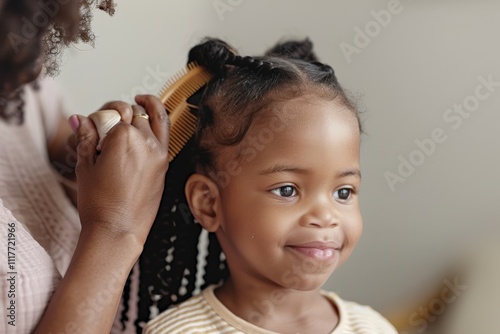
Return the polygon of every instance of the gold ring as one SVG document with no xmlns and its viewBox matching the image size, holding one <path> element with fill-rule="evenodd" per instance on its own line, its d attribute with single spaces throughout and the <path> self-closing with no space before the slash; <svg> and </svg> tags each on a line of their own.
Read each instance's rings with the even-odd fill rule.
<svg viewBox="0 0 500 334">
<path fill-rule="evenodd" d="M 149 120 L 149 116 L 148 115 L 144 113 L 142 113 L 134 115 L 132 119 L 136 119 L 134 118 L 139 117 L 146 119 L 147 120 Z"/>
</svg>

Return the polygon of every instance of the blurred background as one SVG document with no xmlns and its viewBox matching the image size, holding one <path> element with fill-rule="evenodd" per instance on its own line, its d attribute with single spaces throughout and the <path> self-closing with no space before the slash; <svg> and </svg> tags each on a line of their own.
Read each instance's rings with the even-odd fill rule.
<svg viewBox="0 0 500 334">
<path fill-rule="evenodd" d="M 342 298 L 371 306 L 388 317 L 401 331 L 460 334 L 461 322 L 484 327 L 487 313 L 472 315 L 471 309 L 494 310 L 498 287 L 491 283 L 500 263 L 499 231 L 500 185 L 498 173 L 500 165 L 500 46 L 497 39 L 500 28 L 500 2 L 491 0 L 462 1 L 401 0 L 367 1 L 217 0 L 119 1 L 114 18 L 96 11 L 94 29 L 97 36 L 95 48 L 75 44 L 64 55 L 59 78 L 70 113 L 90 114 L 108 100 L 122 99 L 131 102 L 134 94 L 156 93 L 167 79 L 185 65 L 188 50 L 206 35 L 225 39 L 243 54 L 259 55 L 278 41 L 290 38 L 310 38 L 320 59 L 333 66 L 341 83 L 359 102 L 365 133 L 362 144 L 362 174 L 361 206 L 365 225 L 363 237 L 348 262 L 330 278 L 324 289 L 336 291 Z"/>
</svg>

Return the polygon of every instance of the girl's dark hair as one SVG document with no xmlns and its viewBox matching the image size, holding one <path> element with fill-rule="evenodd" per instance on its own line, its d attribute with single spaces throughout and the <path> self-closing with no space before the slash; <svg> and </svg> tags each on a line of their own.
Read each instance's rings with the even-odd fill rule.
<svg viewBox="0 0 500 334">
<path fill-rule="evenodd" d="M 264 54 L 267 56 L 271 56 L 283 58 L 287 58 L 300 59 L 305 61 L 316 62 L 319 60 L 313 51 L 313 45 L 311 41 L 307 38 L 302 41 L 287 41 L 281 44 L 276 45 L 270 49 Z"/>
<path fill-rule="evenodd" d="M 188 177 L 197 170 L 207 171 L 217 167 L 217 153 L 221 148 L 238 144 L 242 141 L 254 118 L 268 105 L 303 94 L 312 94 L 330 100 L 335 99 L 350 109 L 359 122 L 358 113 L 338 82 L 332 67 L 318 61 L 310 40 L 286 42 L 272 48 L 262 57 L 241 57 L 226 43 L 217 39 L 208 39 L 190 50 L 188 62 L 194 61 L 208 69 L 214 76 L 203 90 L 199 105 L 198 127 L 195 135 L 169 166 L 164 193 L 158 214 L 140 259 L 140 283 L 139 322 L 148 320 L 150 316 L 150 306 L 155 305 L 161 311 L 190 297 L 197 288 L 203 288 L 210 284 L 222 282 L 229 274 L 222 251 L 213 233 L 208 233 L 208 246 L 198 243 L 203 237 L 202 229 L 192 216 L 184 194 L 184 186 Z M 204 271 L 202 286 L 195 286 L 198 268 Z M 205 249 L 202 254 L 197 253 L 199 249 Z"/>
<path fill-rule="evenodd" d="M 22 99 L 19 91 L 22 82 L 35 79 L 33 69 L 36 60 L 45 54 L 44 69 L 46 74 L 55 76 L 58 72 L 60 57 L 63 49 L 71 43 L 78 42 L 93 44 L 95 37 L 91 29 L 91 24 L 94 6 L 112 15 L 115 10 L 115 4 L 113 0 L 86 0 L 68 1 L 26 0 L 5 0 L 0 3 L 0 120 L 22 123 Z M 6 106 L 10 99 L 16 102 L 18 106 L 12 111 L 7 113 Z"/>
</svg>

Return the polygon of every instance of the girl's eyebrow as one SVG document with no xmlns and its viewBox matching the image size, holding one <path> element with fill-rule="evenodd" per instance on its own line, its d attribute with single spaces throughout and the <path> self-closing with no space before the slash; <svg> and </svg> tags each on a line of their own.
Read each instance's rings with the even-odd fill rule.
<svg viewBox="0 0 500 334">
<path fill-rule="evenodd" d="M 275 173 L 280 173 L 287 172 L 292 173 L 305 174 L 310 173 L 310 170 L 297 167 L 289 165 L 279 164 L 277 164 L 273 166 L 265 169 L 259 172 L 259 175 L 267 175 Z"/>
<path fill-rule="evenodd" d="M 359 169 L 357 168 L 352 168 L 354 169 L 350 169 L 342 171 L 337 174 L 337 177 L 341 178 L 344 177 L 351 176 L 355 176 L 361 179 L 361 173 Z"/>
<path fill-rule="evenodd" d="M 277 164 L 273 166 L 265 169 L 259 172 L 259 175 L 267 175 L 275 173 L 283 173 L 283 172 L 303 174 L 308 174 L 312 172 L 308 169 L 301 168 L 289 165 Z M 347 177 L 349 176 L 353 176 L 357 177 L 361 179 L 361 173 L 359 168 L 354 168 L 341 171 L 335 175 L 339 178 Z"/>
</svg>

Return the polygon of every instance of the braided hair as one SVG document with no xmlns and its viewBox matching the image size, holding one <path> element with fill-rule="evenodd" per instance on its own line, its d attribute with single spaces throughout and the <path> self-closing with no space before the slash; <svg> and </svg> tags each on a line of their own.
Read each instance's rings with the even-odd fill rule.
<svg viewBox="0 0 500 334">
<path fill-rule="evenodd" d="M 140 334 L 140 323 L 147 321 L 153 316 L 152 311 L 161 312 L 170 306 L 184 301 L 208 285 L 223 282 L 229 274 L 224 255 L 214 233 L 203 231 L 190 212 L 184 192 L 184 186 L 189 176 L 196 172 L 207 173 L 219 169 L 217 155 L 223 147 L 236 145 L 241 142 L 255 117 L 267 106 L 275 102 L 311 92 L 325 99 L 337 99 L 352 111 L 359 123 L 358 113 L 338 82 L 332 67 L 319 62 L 312 49 L 312 44 L 310 40 L 287 42 L 268 50 L 263 57 L 243 57 L 237 54 L 231 46 L 219 39 L 208 39 L 190 50 L 187 62 L 196 62 L 210 71 L 214 76 L 203 89 L 199 105 L 197 130 L 194 136 L 170 165 L 167 174 L 165 188 L 159 210 L 140 259 L 139 316 L 136 322 Z M 127 283 L 126 290 L 131 288 Z"/>
</svg>

